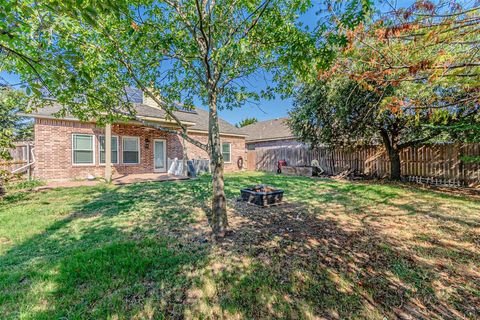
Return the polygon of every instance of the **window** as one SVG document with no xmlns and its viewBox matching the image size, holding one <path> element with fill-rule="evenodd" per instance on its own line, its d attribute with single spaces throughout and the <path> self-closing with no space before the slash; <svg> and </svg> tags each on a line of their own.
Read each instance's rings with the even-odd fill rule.
<svg viewBox="0 0 480 320">
<path fill-rule="evenodd" d="M 139 152 L 140 154 L 139 145 L 139 138 L 137 137 L 123 137 L 123 163 L 128 164 L 138 164 L 139 162 Z"/>
<path fill-rule="evenodd" d="M 93 135 L 79 134 L 75 134 L 72 136 L 73 152 L 73 164 L 94 164 L 94 150 Z"/>
<path fill-rule="evenodd" d="M 118 137 L 112 135 L 111 140 L 111 163 L 118 164 Z M 105 159 L 106 161 L 105 154 L 105 136 L 100 136 L 98 137 L 99 141 L 99 163 L 101 164 L 105 164 Z"/>
<path fill-rule="evenodd" d="M 229 163 L 231 162 L 231 143 L 225 142 L 223 143 L 222 144 L 222 153 L 224 160 L 224 162 Z"/>
</svg>

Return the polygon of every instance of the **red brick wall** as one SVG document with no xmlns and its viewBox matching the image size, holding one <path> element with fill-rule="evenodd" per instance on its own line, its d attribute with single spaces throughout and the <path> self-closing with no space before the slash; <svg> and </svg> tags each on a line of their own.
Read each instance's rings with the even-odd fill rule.
<svg viewBox="0 0 480 320">
<path fill-rule="evenodd" d="M 99 165 L 98 136 L 104 134 L 104 128 L 98 127 L 93 123 L 83 123 L 76 121 L 49 119 L 35 119 L 35 152 L 36 162 L 34 172 L 35 177 L 39 179 L 83 179 L 90 175 L 101 177 L 104 173 L 104 166 Z M 167 158 L 183 159 L 182 140 L 176 135 L 172 135 L 156 129 L 134 125 L 120 124 L 113 124 L 112 129 L 112 135 L 119 137 L 119 164 L 113 164 L 113 170 L 114 174 L 146 173 L 153 172 L 153 139 L 166 139 Z M 95 164 L 89 165 L 72 165 L 72 137 L 74 133 L 95 135 Z M 140 164 L 122 164 L 122 136 L 134 136 L 140 138 Z M 232 164 L 226 164 L 226 171 L 233 171 L 237 169 L 236 160 L 240 155 L 244 158 L 244 138 L 223 137 L 222 140 L 232 142 Z M 189 158 L 207 158 L 207 153 L 187 143 L 187 154 Z M 206 143 L 206 134 L 192 134 L 191 136 Z M 146 149 L 146 139 L 149 139 L 149 147 Z"/>
<path fill-rule="evenodd" d="M 237 162 L 240 157 L 243 159 L 245 167 L 246 160 L 245 139 L 242 137 L 223 135 L 221 137 L 221 143 L 227 142 L 231 144 L 231 159 L 230 163 L 225 163 L 224 168 L 225 172 L 230 172 L 239 171 Z M 208 159 L 208 155 L 205 151 L 190 143 L 186 143 L 187 152 L 189 159 Z M 189 135 L 199 141 L 206 144 L 208 140 L 208 135 L 205 133 L 190 133 Z"/>
</svg>

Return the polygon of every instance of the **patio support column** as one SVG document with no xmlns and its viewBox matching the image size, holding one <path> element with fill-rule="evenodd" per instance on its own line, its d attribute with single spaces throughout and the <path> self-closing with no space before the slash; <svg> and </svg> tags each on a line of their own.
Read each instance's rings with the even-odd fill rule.
<svg viewBox="0 0 480 320">
<path fill-rule="evenodd" d="M 106 124 L 105 129 L 105 177 L 106 181 L 110 183 L 111 182 L 112 174 L 111 153 L 112 149 L 111 142 L 111 124 Z"/>
</svg>

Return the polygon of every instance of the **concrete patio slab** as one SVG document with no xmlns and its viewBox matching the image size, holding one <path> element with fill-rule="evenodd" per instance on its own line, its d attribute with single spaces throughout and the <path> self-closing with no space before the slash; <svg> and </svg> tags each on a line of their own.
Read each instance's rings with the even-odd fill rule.
<svg viewBox="0 0 480 320">
<path fill-rule="evenodd" d="M 190 179 L 186 176 L 170 175 L 166 173 L 148 173 L 144 174 L 132 174 L 117 176 L 113 176 L 112 183 L 116 185 L 120 185 L 138 183 L 144 182 L 167 181 L 185 180 Z"/>
<path fill-rule="evenodd" d="M 166 173 L 148 173 L 144 174 L 139 174 L 117 175 L 113 176 L 112 180 L 112 184 L 117 185 L 123 185 L 146 182 L 154 182 L 185 180 L 190 179 L 186 176 L 180 176 L 170 175 Z M 86 186 L 94 186 L 104 181 L 102 180 L 76 180 L 74 181 L 49 181 L 44 185 L 34 188 L 33 191 L 37 191 L 53 189 L 58 188 L 68 188 Z"/>
</svg>

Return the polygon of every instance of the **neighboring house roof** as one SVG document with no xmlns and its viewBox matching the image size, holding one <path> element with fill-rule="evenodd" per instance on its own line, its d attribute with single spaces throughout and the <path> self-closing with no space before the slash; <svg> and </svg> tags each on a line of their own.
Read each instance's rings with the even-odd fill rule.
<svg viewBox="0 0 480 320">
<path fill-rule="evenodd" d="M 279 118 L 275 119 L 264 121 L 254 123 L 241 128 L 240 129 L 241 132 L 247 135 L 246 142 L 270 141 L 295 139 L 295 137 L 288 126 L 286 122 L 289 118 Z"/>
<path fill-rule="evenodd" d="M 208 132 L 208 111 L 197 108 L 190 111 L 175 111 L 174 113 L 180 121 L 186 123 L 189 131 L 199 131 Z M 135 104 L 137 115 L 138 116 L 150 119 L 160 120 L 165 120 L 165 111 L 143 104 Z M 56 118 L 55 116 L 62 108 L 61 104 L 55 103 L 52 104 L 25 116 L 30 116 L 40 118 Z M 238 135 L 245 136 L 240 130 L 226 121 L 220 118 L 219 121 L 220 132 L 224 134 Z M 79 120 L 72 116 L 60 117 L 69 120 Z"/>
</svg>

